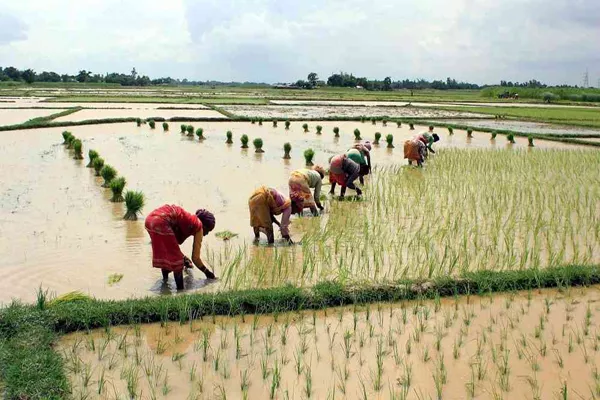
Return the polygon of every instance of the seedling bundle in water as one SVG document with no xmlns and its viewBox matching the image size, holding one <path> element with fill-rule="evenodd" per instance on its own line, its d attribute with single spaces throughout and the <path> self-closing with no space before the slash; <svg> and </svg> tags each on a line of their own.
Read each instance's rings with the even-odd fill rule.
<svg viewBox="0 0 600 400">
<path fill-rule="evenodd" d="M 205 138 L 203 134 L 203 128 L 198 128 L 196 131 L 196 136 L 198 137 L 199 141 L 205 140 Z"/>
<path fill-rule="evenodd" d="M 126 179 L 123 177 L 117 177 L 119 178 L 115 178 L 110 182 L 109 186 L 112 192 L 112 198 L 109 200 L 112 202 L 123 202 L 124 200 L 122 193 L 126 184 Z"/>
<path fill-rule="evenodd" d="M 264 153 L 264 151 L 262 148 L 263 144 L 263 140 L 261 138 L 257 138 L 253 140 L 253 144 L 255 148 L 255 152 L 258 153 Z"/>
<path fill-rule="evenodd" d="M 309 131 L 308 126 L 307 122 L 306 124 L 305 122 L 302 126 L 305 133 Z"/>
<path fill-rule="evenodd" d="M 136 123 L 138 127 L 140 127 L 142 123 L 142 122 L 141 118 L 136 118 Z"/>
<path fill-rule="evenodd" d="M 81 160 L 85 157 L 83 157 L 82 149 L 83 149 L 81 140 L 79 139 L 74 139 L 73 142 L 74 155 L 74 159 L 79 160 Z"/>
<path fill-rule="evenodd" d="M 108 285 L 111 286 L 121 281 L 124 275 L 122 274 L 114 273 L 116 274 L 111 274 L 108 278 Z"/>
<path fill-rule="evenodd" d="M 508 143 L 514 144 L 515 142 L 514 138 L 514 134 L 513 133 L 509 133 L 508 135 L 507 133 L 507 140 L 510 142 Z"/>
<path fill-rule="evenodd" d="M 273 120 L 272 123 L 273 123 L 273 127 L 276 128 L 278 124 L 278 121 L 277 120 Z"/>
<path fill-rule="evenodd" d="M 107 188 L 111 187 L 110 186 L 111 181 L 117 176 L 117 172 L 112 166 L 108 165 L 104 165 L 101 170 L 100 174 L 104 180 L 102 187 Z"/>
<path fill-rule="evenodd" d="M 400 121 L 396 121 L 398 129 L 399 128 L 400 128 L 402 124 L 402 122 Z"/>
<path fill-rule="evenodd" d="M 163 122 L 162 125 L 164 131 L 168 131 L 169 129 L 169 124 L 167 122 Z"/>
<path fill-rule="evenodd" d="M 315 132 L 319 135 L 322 134 L 322 126 L 318 125 L 316 127 L 317 132 Z"/>
<path fill-rule="evenodd" d="M 99 156 L 98 152 L 92 149 L 88 152 L 89 159 L 89 163 L 85 166 L 88 168 L 93 168 L 93 160 Z"/>
<path fill-rule="evenodd" d="M 149 120 L 148 123 L 151 129 L 155 129 L 155 121 L 153 120 Z"/>
<path fill-rule="evenodd" d="M 491 134 L 491 140 L 495 140 L 496 136 L 497 136 L 497 132 L 496 131 L 492 131 Z"/>
<path fill-rule="evenodd" d="M 534 139 L 530 134 L 528 137 L 528 146 L 530 147 L 534 147 Z"/>
<path fill-rule="evenodd" d="M 98 156 L 99 157 L 96 157 L 92 163 L 95 173 L 96 176 L 100 176 L 100 172 L 102 169 L 104 165 L 104 160 L 102 157 Z"/>
<path fill-rule="evenodd" d="M 292 147 L 290 143 L 289 142 L 285 142 L 283 147 L 284 151 L 284 159 L 289 159 L 291 158 L 290 154 Z"/>
<path fill-rule="evenodd" d="M 389 134 L 386 136 L 387 148 L 394 148 L 393 141 L 393 135 L 391 134 Z"/>
<path fill-rule="evenodd" d="M 449 135 L 453 135 L 453 127 L 449 126 L 451 127 L 448 127 L 448 129 Z"/>
<path fill-rule="evenodd" d="M 73 137 L 72 133 L 68 131 L 63 131 L 62 133 L 63 141 L 64 139 L 63 143 L 64 145 L 68 145 L 71 139 L 71 137 Z"/>
<path fill-rule="evenodd" d="M 359 130 L 360 129 L 355 129 L 354 132 L 355 140 L 357 141 L 361 140 L 361 134 Z"/>
<path fill-rule="evenodd" d="M 189 137 L 193 137 L 194 133 L 194 127 L 192 125 L 188 125 L 187 127 L 186 125 L 187 136 Z"/>
<path fill-rule="evenodd" d="M 241 148 L 246 149 L 248 148 L 248 144 L 249 140 L 248 136 L 245 134 L 243 134 L 240 139 L 240 140 L 242 144 Z"/>
<path fill-rule="evenodd" d="M 239 235 L 230 231 L 223 231 L 215 234 L 216 237 L 223 240 L 223 241 L 227 241 L 233 238 L 238 236 Z"/>
<path fill-rule="evenodd" d="M 410 130 L 414 130 L 414 124 L 413 123 L 409 123 L 409 128 Z"/>
<path fill-rule="evenodd" d="M 376 145 L 379 145 L 379 142 L 382 135 L 380 132 L 376 132 L 375 135 L 375 139 L 373 143 Z"/>
<path fill-rule="evenodd" d="M 313 160 L 315 153 L 313 149 L 311 148 L 308 149 L 304 151 L 304 156 L 306 164 L 306 166 L 313 166 Z"/>
<path fill-rule="evenodd" d="M 124 219 L 133 221 L 137 220 L 138 214 L 140 213 L 144 206 L 145 201 L 143 193 L 139 191 L 128 191 L 125 195 L 126 214 L 124 215 Z"/>
<path fill-rule="evenodd" d="M 183 124 L 180 125 L 181 132 L 182 134 L 186 133 L 187 129 L 187 125 Z"/>
<path fill-rule="evenodd" d="M 473 130 L 469 128 L 468 130 L 467 128 L 467 136 L 468 138 L 472 138 L 473 136 L 472 137 Z"/>
<path fill-rule="evenodd" d="M 226 134 L 226 139 L 227 137 L 226 144 L 232 144 L 233 142 L 232 138 L 233 136 L 232 132 L 231 131 L 227 131 Z"/>
<path fill-rule="evenodd" d="M 285 128 L 286 130 L 290 128 L 291 122 L 288 120 L 286 120 L 285 123 Z"/>
<path fill-rule="evenodd" d="M 339 127 L 334 127 L 333 130 L 334 133 L 334 137 L 338 137 L 340 136 L 339 133 L 340 129 L 339 131 Z"/>
</svg>

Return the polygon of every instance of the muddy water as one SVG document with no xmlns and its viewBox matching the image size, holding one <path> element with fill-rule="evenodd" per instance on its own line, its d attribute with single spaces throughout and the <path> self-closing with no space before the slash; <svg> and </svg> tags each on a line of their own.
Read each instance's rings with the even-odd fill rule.
<svg viewBox="0 0 600 400">
<path fill-rule="evenodd" d="M 167 109 L 171 108 L 184 109 L 208 109 L 208 107 L 198 104 L 142 103 L 129 103 L 107 102 L 46 102 L 50 98 L 42 97 L 0 97 L 0 106 L 4 108 L 22 107 L 33 108 L 47 107 L 66 108 L 80 107 L 87 108 L 98 109 L 96 108 L 107 109 Z"/>
<path fill-rule="evenodd" d="M 196 399 L 246 398 L 251 399 L 325 398 L 382 399 L 398 398 L 419 399 L 439 398 L 448 399 L 549 399 L 562 398 L 561 391 L 566 384 L 568 398 L 576 398 L 577 393 L 585 397 L 598 389 L 600 382 L 597 367 L 600 357 L 599 315 L 600 287 L 568 289 L 563 292 L 548 290 L 396 304 L 380 304 L 269 316 L 248 315 L 243 318 L 208 318 L 183 325 L 175 323 L 122 327 L 69 335 L 63 338 L 60 347 L 69 370 L 75 398 L 124 398 L 136 394 L 139 398 Z M 103 383 L 99 396 L 99 382 Z"/>
<path fill-rule="evenodd" d="M 581 108 L 586 109 L 598 109 L 598 106 L 575 106 L 571 105 L 530 103 L 498 102 L 485 103 L 473 102 L 447 101 L 449 102 L 410 102 L 413 106 L 440 107 L 449 107 L 457 105 L 471 107 L 503 107 L 526 108 L 562 108 L 577 109 Z M 346 101 L 324 100 L 270 100 L 270 104 L 285 105 L 295 104 L 312 105 L 330 105 L 341 106 L 345 105 L 380 106 L 403 106 L 410 103 L 406 101 Z"/>
<path fill-rule="evenodd" d="M 85 109 L 56 119 L 57 122 L 68 121 L 78 122 L 79 121 L 94 119 L 117 118 L 124 118 L 128 117 L 145 118 L 157 117 L 168 118 L 178 117 L 185 118 L 228 118 L 217 111 L 203 109 L 193 110 L 182 110 L 147 108 L 128 108 L 126 109 Z"/>
<path fill-rule="evenodd" d="M 506 130 L 511 130 L 528 133 L 549 134 L 571 134 L 594 135 L 600 135 L 600 130 L 591 128 L 559 125 L 553 124 L 530 122 L 526 121 L 504 120 L 495 120 L 490 119 L 486 120 L 453 120 L 443 121 L 446 123 L 493 129 Z"/>
<path fill-rule="evenodd" d="M 123 222 L 124 205 L 109 203 L 109 191 L 100 187 L 101 180 L 85 167 L 86 161 L 72 160 L 72 154 L 61 145 L 62 128 L 10 132 L 0 135 L 0 254 L 0 268 L 4 277 L 0 283 L 0 304 L 15 298 L 32 300 L 40 284 L 57 293 L 79 290 L 101 298 L 122 298 L 169 292 L 173 290 L 172 282 L 164 287 L 157 271 L 150 267 L 151 250 L 148 237 L 143 227 L 143 217 L 137 222 Z M 358 126 L 364 138 L 372 139 L 376 131 L 394 134 L 397 148 L 390 151 L 383 146 L 373 148 L 373 160 L 378 165 L 404 163 L 400 143 L 424 127 L 411 131 L 405 125 L 401 128 L 350 122 L 324 122 L 322 136 L 315 134 L 314 123 L 310 123 L 310 133 L 303 133 L 300 122 L 294 122 L 290 130 L 240 123 L 209 122 L 193 125 L 204 128 L 207 139 L 203 143 L 180 136 L 178 124 L 171 124 L 171 131 L 165 134 L 159 125 L 154 131 L 147 126 L 136 127 L 134 123 L 75 127 L 69 129 L 83 141 L 85 153 L 91 148 L 95 149 L 126 178 L 130 189 L 142 190 L 146 197 L 145 215 L 155 208 L 166 203 L 176 203 L 191 211 L 201 207 L 212 210 L 217 216 L 217 231 L 230 230 L 240 235 L 227 245 L 210 235 L 205 240 L 205 251 L 212 253 L 221 249 L 250 243 L 252 235 L 248 220 L 247 199 L 255 187 L 266 184 L 288 194 L 287 183 L 290 172 L 303 166 L 302 152 L 310 146 L 316 150 L 316 163 L 325 164 L 329 156 L 344 151 L 354 143 L 352 132 Z M 489 140 L 487 134 L 467 140 L 465 132 L 457 131 L 452 137 L 440 130 L 442 140 L 435 146 L 440 149 L 451 147 L 470 148 L 508 148 L 505 139 Z M 239 136 L 263 137 L 265 153 L 260 155 L 239 148 Z M 551 142 L 537 141 L 535 151 L 547 148 L 576 148 Z M 292 144 L 292 161 L 281 160 L 284 141 Z M 187 278 L 191 288 L 200 288 L 206 283 L 198 275 Z M 292 222 L 292 236 L 297 239 L 302 235 L 302 223 Z M 112 273 L 124 274 L 122 281 L 112 286 L 106 282 Z M 235 143 L 229 146 L 224 143 L 226 130 L 233 130 Z M 526 148 L 525 139 L 517 139 L 514 149 Z M 335 139 L 332 132 L 334 126 L 340 126 L 341 138 Z M 184 253 L 191 252 L 191 240 L 183 245 Z M 260 254 L 261 250 L 248 245 L 249 252 Z M 218 275 L 221 269 L 217 258 L 214 266 Z"/>
<path fill-rule="evenodd" d="M 57 113 L 64 111 L 64 109 L 6 109 L 0 109 L 0 126 L 20 124 L 25 122 L 31 119 L 41 117 L 45 117 Z M 0 103 L 2 105 L 5 103 Z"/>
</svg>

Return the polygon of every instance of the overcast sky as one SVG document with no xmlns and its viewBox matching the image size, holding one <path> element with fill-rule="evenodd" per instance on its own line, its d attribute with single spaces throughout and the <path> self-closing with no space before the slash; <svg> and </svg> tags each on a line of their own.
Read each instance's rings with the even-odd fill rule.
<svg viewBox="0 0 600 400">
<path fill-rule="evenodd" d="M 139 73 L 155 77 L 167 76 L 201 80 L 285 82 L 304 78 L 313 70 L 323 79 L 335 72 L 344 71 L 371 78 L 390 76 L 395 80 L 407 78 L 444 79 L 448 76 L 461 80 L 480 83 L 498 83 L 501 79 L 522 81 L 533 78 L 552 84 L 581 84 L 585 70 L 589 68 L 590 84 L 596 86 L 600 77 L 600 0 L 147 0 L 0 0 L 0 65 L 68 73 L 86 69 L 94 73 L 129 72 L 135 66 Z"/>
</svg>

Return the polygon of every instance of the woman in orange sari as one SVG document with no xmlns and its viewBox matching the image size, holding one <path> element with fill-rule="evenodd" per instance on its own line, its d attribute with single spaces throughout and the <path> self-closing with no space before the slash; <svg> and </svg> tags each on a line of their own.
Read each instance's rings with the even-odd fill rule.
<svg viewBox="0 0 600 400">
<path fill-rule="evenodd" d="M 268 242 L 270 244 L 274 243 L 274 237 L 273 224 L 279 226 L 283 239 L 292 244 L 289 232 L 290 217 L 292 208 L 290 199 L 285 196 L 273 188 L 268 188 L 263 186 L 257 189 L 251 196 L 249 200 L 250 223 L 253 228 L 256 243 L 259 239 L 260 232 L 264 232 L 267 236 Z M 281 223 L 274 217 L 281 214 Z"/>
</svg>

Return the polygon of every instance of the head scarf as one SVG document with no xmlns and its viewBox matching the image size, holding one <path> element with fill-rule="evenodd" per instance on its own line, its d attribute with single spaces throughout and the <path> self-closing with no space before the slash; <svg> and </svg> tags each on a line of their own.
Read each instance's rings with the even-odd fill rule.
<svg viewBox="0 0 600 400">
<path fill-rule="evenodd" d="M 433 136 L 434 143 L 435 142 L 439 141 L 439 135 L 438 135 L 434 133 L 432 136 Z"/>
<path fill-rule="evenodd" d="M 313 167 L 313 170 L 317 172 L 321 175 L 322 179 L 326 174 L 326 172 L 325 170 L 322 166 L 318 165 L 317 165 Z"/>
<path fill-rule="evenodd" d="M 370 141 L 366 141 L 362 144 L 370 151 L 372 150 L 372 145 Z"/>
<path fill-rule="evenodd" d="M 210 211 L 203 209 L 198 209 L 195 214 L 202 223 L 204 232 L 205 234 L 210 232 L 215 228 L 216 222 L 215 217 Z"/>
</svg>

